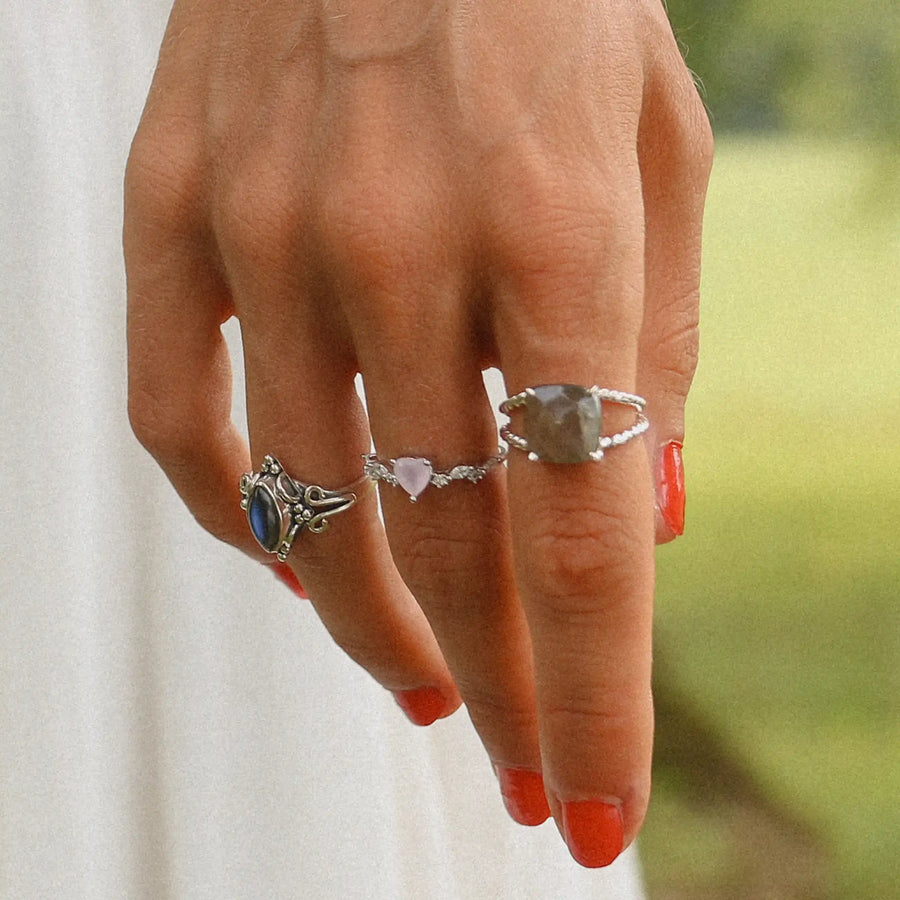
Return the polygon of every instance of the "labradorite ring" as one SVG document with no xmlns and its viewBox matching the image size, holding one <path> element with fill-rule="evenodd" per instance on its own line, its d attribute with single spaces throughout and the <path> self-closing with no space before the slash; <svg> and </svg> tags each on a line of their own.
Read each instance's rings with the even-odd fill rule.
<svg viewBox="0 0 900 900">
<path fill-rule="evenodd" d="M 501 438 L 514 448 L 526 452 L 531 460 L 566 464 L 602 460 L 607 450 L 623 445 L 646 431 L 650 425 L 643 411 L 647 401 L 638 395 L 596 386 L 586 387 L 570 384 L 552 384 L 530 387 L 504 400 L 499 410 L 509 417 L 516 408 L 522 407 L 524 435 L 514 433 L 508 423 L 500 428 Z M 629 406 L 638 412 L 634 424 L 627 429 L 611 435 L 602 435 L 602 401 Z"/>
<path fill-rule="evenodd" d="M 338 490 L 329 490 L 314 484 L 305 484 L 294 479 L 285 472 L 283 467 L 275 457 L 266 455 L 259 472 L 244 474 L 240 480 L 241 506 L 246 512 L 251 532 L 264 551 L 275 554 L 280 561 L 285 561 L 297 537 L 305 530 L 317 535 L 329 529 L 329 517 L 352 507 L 359 497 L 352 488 L 365 483 L 365 479 L 361 479 L 346 488 Z"/>
</svg>

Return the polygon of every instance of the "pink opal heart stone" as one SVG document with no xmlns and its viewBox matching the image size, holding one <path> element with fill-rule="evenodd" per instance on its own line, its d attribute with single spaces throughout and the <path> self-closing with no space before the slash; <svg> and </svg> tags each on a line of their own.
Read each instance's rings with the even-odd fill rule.
<svg viewBox="0 0 900 900">
<path fill-rule="evenodd" d="M 393 470 L 398 483 L 410 495 L 410 499 L 414 502 L 430 482 L 433 471 L 432 465 L 427 459 L 410 457 L 400 457 L 394 463 Z"/>
</svg>

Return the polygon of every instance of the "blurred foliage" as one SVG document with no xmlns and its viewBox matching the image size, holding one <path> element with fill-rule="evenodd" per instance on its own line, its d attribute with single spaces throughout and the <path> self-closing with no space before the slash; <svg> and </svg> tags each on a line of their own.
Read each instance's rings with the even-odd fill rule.
<svg viewBox="0 0 900 900">
<path fill-rule="evenodd" d="M 877 900 L 897 897 L 897 837 L 900 833 L 900 715 L 900 399 L 898 271 L 900 264 L 900 204 L 885 204 L 875 216 L 858 200 L 881 150 L 858 140 L 740 136 L 719 139 L 705 222 L 701 361 L 687 410 L 688 527 L 684 537 L 660 550 L 657 625 L 658 732 L 654 795 L 642 842 L 650 897 L 666 900 Z"/>
<path fill-rule="evenodd" d="M 689 532 L 660 553 L 657 630 L 655 795 L 641 841 L 650 897 L 672 900 L 849 900 L 897 897 L 896 837 L 900 832 L 900 774 L 894 750 L 900 743 L 900 606 L 900 400 L 898 270 L 900 251 L 900 4 L 897 0 L 832 0 L 795 4 L 761 0 L 667 0 L 673 28 L 710 111 L 718 142 L 704 231 L 703 354 L 688 408 Z"/>
<path fill-rule="evenodd" d="M 814 3 L 785 3 L 774 0 L 667 0 L 670 18 L 688 63 L 702 84 L 716 131 L 787 130 L 821 134 L 886 139 L 900 144 L 900 4 L 895 0 L 818 0 Z"/>
</svg>

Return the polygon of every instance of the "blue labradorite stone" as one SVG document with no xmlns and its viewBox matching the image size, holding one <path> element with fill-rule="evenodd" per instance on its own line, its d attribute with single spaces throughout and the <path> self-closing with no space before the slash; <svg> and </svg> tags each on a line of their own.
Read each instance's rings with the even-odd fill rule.
<svg viewBox="0 0 900 900">
<path fill-rule="evenodd" d="M 570 384 L 541 385 L 532 389 L 526 399 L 524 414 L 524 422 L 529 448 L 543 461 L 558 463 L 579 463 L 590 459 L 590 453 L 597 450 L 601 433 L 602 412 L 600 400 L 584 387 Z"/>
<path fill-rule="evenodd" d="M 281 516 L 277 502 L 269 490 L 263 487 L 257 487 L 254 491 L 248 507 L 248 517 L 252 533 L 264 550 L 268 552 L 275 552 L 279 546 L 281 534 Z"/>
</svg>

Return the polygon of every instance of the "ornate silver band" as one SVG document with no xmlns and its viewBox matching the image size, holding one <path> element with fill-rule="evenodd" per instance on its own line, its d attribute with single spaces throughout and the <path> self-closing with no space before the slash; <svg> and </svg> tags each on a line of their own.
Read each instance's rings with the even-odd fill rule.
<svg viewBox="0 0 900 900">
<path fill-rule="evenodd" d="M 504 400 L 499 410 L 507 416 L 520 407 L 524 409 L 524 436 L 513 432 L 509 424 L 502 425 L 500 432 L 501 438 L 514 448 L 526 452 L 531 460 L 560 463 L 573 463 L 602 460 L 607 450 L 620 446 L 644 433 L 649 428 L 649 421 L 643 413 L 646 401 L 638 395 L 597 386 L 585 387 L 569 384 L 532 386 Z M 633 407 L 637 413 L 636 421 L 631 427 L 610 435 L 602 435 L 602 401 Z"/>
<path fill-rule="evenodd" d="M 366 482 L 363 478 L 343 489 L 329 490 L 318 485 L 299 482 L 289 476 L 276 458 L 267 454 L 263 460 L 260 472 L 244 474 L 240 480 L 241 506 L 246 512 L 251 532 L 264 551 L 276 554 L 280 561 L 285 562 L 297 537 L 305 530 L 318 535 L 329 528 L 329 517 L 353 507 L 359 497 L 353 488 Z"/>
<path fill-rule="evenodd" d="M 418 457 L 401 457 L 384 462 L 378 459 L 376 454 L 364 454 L 364 474 L 374 482 L 381 481 L 392 486 L 399 486 L 408 492 L 411 502 L 415 502 L 424 489 L 430 485 L 441 489 L 453 481 L 466 480 L 476 484 L 485 477 L 492 468 L 503 463 L 508 453 L 507 448 L 499 448 L 497 454 L 479 465 L 460 464 L 445 471 L 435 471 L 430 459 Z"/>
</svg>

